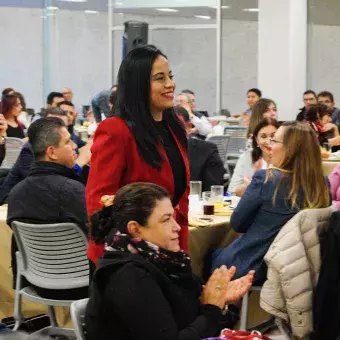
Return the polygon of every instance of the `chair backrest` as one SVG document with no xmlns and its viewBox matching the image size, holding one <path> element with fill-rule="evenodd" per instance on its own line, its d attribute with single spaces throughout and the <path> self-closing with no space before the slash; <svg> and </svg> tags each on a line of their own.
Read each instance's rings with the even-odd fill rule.
<svg viewBox="0 0 340 340">
<path fill-rule="evenodd" d="M 225 127 L 224 134 L 227 135 L 234 137 L 246 137 L 247 127 L 241 126 L 230 126 L 230 125 Z"/>
<path fill-rule="evenodd" d="M 230 138 L 229 136 L 224 135 L 221 135 L 217 136 L 212 136 L 206 139 L 206 140 L 215 144 L 216 144 L 218 151 L 218 152 L 223 163 L 225 163 L 226 158 L 227 154 L 227 150 Z"/>
<path fill-rule="evenodd" d="M 247 139 L 244 137 L 239 137 L 231 136 L 229 142 L 227 146 L 227 157 L 231 156 L 235 157 L 239 157 L 245 150 L 246 149 Z"/>
<path fill-rule="evenodd" d="M 75 224 L 71 223 L 49 224 L 33 224 L 13 221 L 11 225 L 16 239 L 19 251 L 21 255 L 23 269 L 22 273 L 31 284 L 48 289 L 69 289 L 89 286 L 89 263 L 86 254 L 88 241 L 86 236 L 82 230 Z"/>
<path fill-rule="evenodd" d="M 5 157 L 1 166 L 3 168 L 10 168 L 13 166 L 17 159 L 25 142 L 21 139 L 12 137 L 7 137 L 6 140 L 6 152 Z"/>
<path fill-rule="evenodd" d="M 77 340 L 86 340 L 86 339 L 85 335 L 86 331 L 84 328 L 85 324 L 85 315 L 87 304 L 89 300 L 88 298 L 80 300 L 76 301 L 74 301 L 71 305 L 70 310 L 71 314 L 71 318 L 73 323 L 76 335 Z"/>
</svg>

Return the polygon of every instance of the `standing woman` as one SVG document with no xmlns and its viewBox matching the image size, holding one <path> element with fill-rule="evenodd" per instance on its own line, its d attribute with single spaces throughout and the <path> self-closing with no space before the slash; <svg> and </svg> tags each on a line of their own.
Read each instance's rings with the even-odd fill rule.
<svg viewBox="0 0 340 340">
<path fill-rule="evenodd" d="M 7 130 L 7 137 L 13 137 L 22 139 L 26 137 L 25 136 L 23 126 L 18 120 L 18 117 L 22 110 L 22 106 L 20 98 L 16 93 L 12 93 L 14 94 L 10 94 L 2 96 L 1 107 L 2 112 L 1 112 L 4 116 L 7 122 L 8 127 Z"/>
<path fill-rule="evenodd" d="M 172 203 L 175 208 L 176 221 L 181 226 L 180 239 L 180 246 L 182 250 L 188 251 L 188 219 L 189 167 L 187 155 L 187 139 L 184 126 L 178 118 L 173 109 L 173 104 L 175 85 L 167 58 L 159 49 L 151 45 L 146 45 L 132 50 L 122 62 L 118 76 L 118 89 L 114 116 L 105 120 L 98 126 L 94 138 L 90 172 L 86 190 L 87 206 L 89 216 L 103 207 L 100 202 L 102 195 L 113 195 L 122 187 L 133 182 L 148 182 L 163 186 L 170 194 Z M 88 251 L 89 258 L 95 265 L 103 253 L 104 244 L 97 245 L 90 239 Z"/>
</svg>

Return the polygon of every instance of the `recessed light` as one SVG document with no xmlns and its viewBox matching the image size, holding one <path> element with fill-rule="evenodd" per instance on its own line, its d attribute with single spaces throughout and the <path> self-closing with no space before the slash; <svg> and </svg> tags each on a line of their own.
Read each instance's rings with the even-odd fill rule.
<svg viewBox="0 0 340 340">
<path fill-rule="evenodd" d="M 165 12 L 178 12 L 178 11 L 177 9 L 169 8 L 156 8 L 156 11 Z"/>
<path fill-rule="evenodd" d="M 228 9 L 232 6 L 228 6 L 225 5 L 221 6 L 221 9 Z M 211 8 L 216 9 L 219 7 L 217 6 L 208 6 Z"/>
<path fill-rule="evenodd" d="M 48 10 L 54 11 L 59 10 L 59 8 L 54 6 L 50 6 L 45 8 Z"/>
<path fill-rule="evenodd" d="M 243 9 L 243 11 L 250 12 L 259 12 L 259 8 L 245 8 L 247 9 Z"/>
<path fill-rule="evenodd" d="M 211 16 L 199 15 L 195 15 L 194 17 L 201 19 L 210 20 L 211 18 Z"/>
<path fill-rule="evenodd" d="M 85 10 L 84 12 L 87 14 L 98 14 L 99 12 L 95 10 Z"/>
<path fill-rule="evenodd" d="M 123 3 L 121 2 L 117 2 L 116 5 L 119 6 L 123 5 Z"/>
</svg>

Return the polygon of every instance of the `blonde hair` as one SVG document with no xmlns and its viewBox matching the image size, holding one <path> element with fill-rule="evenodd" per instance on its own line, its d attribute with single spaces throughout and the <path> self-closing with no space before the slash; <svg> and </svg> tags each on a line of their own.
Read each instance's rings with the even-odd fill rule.
<svg viewBox="0 0 340 340">
<path fill-rule="evenodd" d="M 319 142 L 315 133 L 308 124 L 295 121 L 284 123 L 280 126 L 284 128 L 283 143 L 286 151 L 283 159 L 280 165 L 276 168 L 269 169 L 267 179 L 271 176 L 273 169 L 279 169 L 283 174 L 283 178 L 290 178 L 290 190 L 287 198 L 289 199 L 293 208 L 309 209 L 316 208 L 324 208 L 330 206 L 330 195 L 323 172 L 321 154 Z M 280 180 L 275 191 L 273 198 L 274 203 L 280 186 L 281 180 Z M 298 200 L 299 192 L 302 193 L 302 205 L 298 205 Z"/>
</svg>

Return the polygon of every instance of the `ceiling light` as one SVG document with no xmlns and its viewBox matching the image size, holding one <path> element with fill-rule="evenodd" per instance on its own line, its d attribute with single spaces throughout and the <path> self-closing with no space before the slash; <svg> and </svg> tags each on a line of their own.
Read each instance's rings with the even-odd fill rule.
<svg viewBox="0 0 340 340">
<path fill-rule="evenodd" d="M 169 8 L 157 8 L 156 11 L 165 12 L 178 12 L 178 11 L 177 9 Z"/>
<path fill-rule="evenodd" d="M 117 2 L 116 5 L 119 6 L 123 5 L 123 3 L 121 2 Z"/>
<path fill-rule="evenodd" d="M 83 2 L 87 2 L 87 0 L 60 0 L 58 1 L 69 2 L 79 2 L 79 3 Z"/>
<path fill-rule="evenodd" d="M 259 12 L 259 8 L 245 8 L 247 9 L 243 9 L 243 11 L 250 12 Z"/>
<path fill-rule="evenodd" d="M 48 10 L 55 11 L 60 9 L 58 7 L 50 6 L 45 8 Z"/>
<path fill-rule="evenodd" d="M 232 6 L 228 6 L 225 5 L 221 6 L 221 9 L 228 9 Z M 217 6 L 208 6 L 211 8 L 216 9 L 219 7 Z"/>
<path fill-rule="evenodd" d="M 194 17 L 201 19 L 210 20 L 211 18 L 211 16 L 199 15 L 195 15 Z"/>
<path fill-rule="evenodd" d="M 85 10 L 84 12 L 87 14 L 98 14 L 99 12 L 95 10 Z"/>
</svg>

